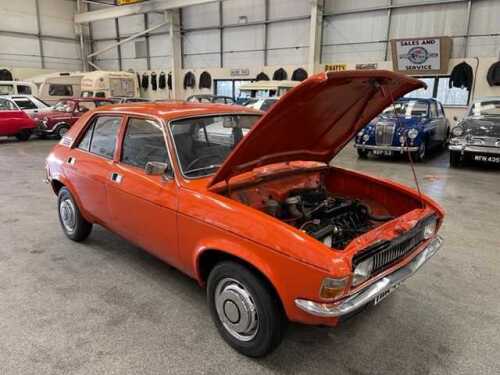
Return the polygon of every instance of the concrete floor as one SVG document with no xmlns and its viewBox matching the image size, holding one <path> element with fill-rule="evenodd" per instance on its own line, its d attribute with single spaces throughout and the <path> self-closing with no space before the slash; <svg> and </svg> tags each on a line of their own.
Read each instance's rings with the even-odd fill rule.
<svg viewBox="0 0 500 375">
<path fill-rule="evenodd" d="M 500 170 L 488 168 L 449 169 L 446 152 L 417 167 L 423 190 L 441 203 L 448 212 L 442 234 L 446 240 L 444 248 L 415 276 L 377 307 L 370 307 L 335 329 L 291 325 L 283 343 L 276 352 L 263 360 L 252 360 L 237 354 L 222 341 L 210 319 L 204 292 L 193 281 L 118 237 L 98 227 L 86 242 L 77 244 L 66 239 L 59 227 L 54 196 L 47 185 L 42 184 L 44 160 L 54 141 L 33 140 L 23 143 L 0 139 L 0 374 L 252 374 L 283 373 L 354 374 L 500 374 Z M 335 160 L 337 164 L 411 184 L 411 173 L 406 161 L 358 160 L 352 148 L 348 148 Z"/>
</svg>

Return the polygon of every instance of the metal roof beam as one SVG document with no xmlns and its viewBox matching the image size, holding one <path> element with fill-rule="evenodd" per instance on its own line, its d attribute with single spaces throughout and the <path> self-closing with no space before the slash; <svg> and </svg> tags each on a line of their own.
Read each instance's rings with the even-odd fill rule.
<svg viewBox="0 0 500 375">
<path fill-rule="evenodd" d="M 189 6 L 214 2 L 217 0 L 149 0 L 151 1 L 134 4 L 121 6 L 107 7 L 103 9 L 96 10 L 78 14 L 75 15 L 75 23 L 79 24 L 128 16 L 138 14 L 176 9 Z"/>
</svg>

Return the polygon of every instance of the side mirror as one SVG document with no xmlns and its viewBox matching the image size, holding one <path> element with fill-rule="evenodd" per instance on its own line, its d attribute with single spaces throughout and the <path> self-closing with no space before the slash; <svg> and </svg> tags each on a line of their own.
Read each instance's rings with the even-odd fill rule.
<svg viewBox="0 0 500 375">
<path fill-rule="evenodd" d="M 146 175 L 160 176 L 164 176 L 167 179 L 173 179 L 174 176 L 172 167 L 169 163 L 165 163 L 152 161 L 147 163 L 145 167 L 145 171 Z"/>
</svg>

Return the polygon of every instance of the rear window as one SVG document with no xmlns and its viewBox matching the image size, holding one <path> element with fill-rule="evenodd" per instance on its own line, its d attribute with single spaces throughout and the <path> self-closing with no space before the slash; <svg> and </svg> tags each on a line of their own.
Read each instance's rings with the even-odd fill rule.
<svg viewBox="0 0 500 375">
<path fill-rule="evenodd" d="M 79 143 L 78 148 L 109 159 L 113 158 L 118 130 L 121 122 L 121 117 L 109 116 L 101 116 L 96 118 L 86 131 L 84 136 Z"/>
<path fill-rule="evenodd" d="M 71 85 L 59 84 L 50 84 L 49 87 L 49 95 L 52 96 L 73 96 L 73 89 Z"/>
<path fill-rule="evenodd" d="M 17 85 L 17 88 L 18 94 L 29 95 L 33 94 L 30 86 L 22 85 Z"/>
</svg>

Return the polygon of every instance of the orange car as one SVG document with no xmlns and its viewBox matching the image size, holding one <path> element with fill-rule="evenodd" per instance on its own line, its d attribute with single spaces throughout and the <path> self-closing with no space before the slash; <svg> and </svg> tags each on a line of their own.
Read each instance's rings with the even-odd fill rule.
<svg viewBox="0 0 500 375">
<path fill-rule="evenodd" d="M 443 210 L 429 198 L 399 184 L 329 165 L 333 157 L 373 118 L 397 98 L 424 85 L 420 81 L 388 71 L 347 71 L 336 73 L 322 73 L 311 77 L 288 93 L 266 114 L 238 106 L 192 103 L 149 103 L 101 107 L 84 115 L 54 148 L 46 161 L 48 180 L 58 197 L 59 216 L 63 231 L 71 240 L 82 241 L 90 234 L 93 224 L 99 224 L 120 235 L 184 272 L 206 288 L 211 315 L 221 336 L 240 353 L 256 357 L 266 355 L 279 344 L 287 321 L 334 326 L 343 317 L 370 303 L 378 303 L 403 281 L 415 272 L 440 248 L 442 240 L 437 234 L 443 218 Z"/>
</svg>

